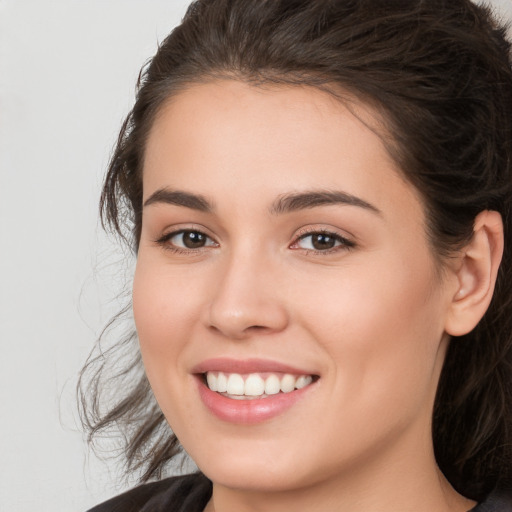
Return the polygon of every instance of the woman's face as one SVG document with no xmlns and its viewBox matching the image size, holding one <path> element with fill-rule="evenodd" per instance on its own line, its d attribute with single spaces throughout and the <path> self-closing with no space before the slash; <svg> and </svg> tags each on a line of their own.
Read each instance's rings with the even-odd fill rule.
<svg viewBox="0 0 512 512">
<path fill-rule="evenodd" d="M 220 485 L 249 489 L 295 489 L 317 482 L 335 481 L 399 467 L 414 471 L 420 461 L 432 461 L 430 422 L 435 391 L 446 347 L 445 317 L 455 289 L 453 279 L 439 277 L 426 237 L 423 209 L 415 191 L 401 176 L 371 126 L 379 124 L 370 111 L 357 104 L 358 118 L 327 94 L 311 88 L 276 87 L 258 88 L 232 80 L 193 86 L 171 99 L 158 115 L 149 137 L 143 175 L 144 203 L 142 230 L 133 293 L 135 319 L 146 371 L 159 404 L 179 440 L 204 473 Z"/>
</svg>

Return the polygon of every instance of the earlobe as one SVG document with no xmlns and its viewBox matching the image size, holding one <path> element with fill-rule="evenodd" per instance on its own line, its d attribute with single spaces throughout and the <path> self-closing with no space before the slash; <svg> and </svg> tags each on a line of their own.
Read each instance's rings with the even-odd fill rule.
<svg viewBox="0 0 512 512">
<path fill-rule="evenodd" d="M 445 326 L 445 331 L 452 336 L 459 336 L 469 333 L 478 323 L 485 313 L 491 301 L 503 252 L 503 222 L 500 214 L 495 211 L 483 211 L 475 219 L 473 236 L 469 243 L 462 249 L 456 271 L 456 278 L 457 288 L 451 302 Z"/>
</svg>

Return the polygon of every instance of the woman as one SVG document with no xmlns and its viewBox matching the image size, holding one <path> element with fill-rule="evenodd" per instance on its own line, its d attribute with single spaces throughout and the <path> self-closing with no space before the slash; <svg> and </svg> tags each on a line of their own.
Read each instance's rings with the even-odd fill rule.
<svg viewBox="0 0 512 512">
<path fill-rule="evenodd" d="M 116 510 L 251 511 L 255 510 L 376 511 L 512 511 L 512 343 L 511 266 L 512 77 L 509 42 L 488 11 L 465 0 L 383 2 L 379 0 L 199 0 L 191 5 L 181 25 L 168 36 L 141 76 L 136 103 L 122 128 L 101 196 L 103 219 L 132 246 L 138 258 L 133 287 L 133 310 L 141 354 L 117 373 L 122 387 L 106 412 L 98 404 L 110 352 L 93 359 L 85 370 L 94 370 L 92 408 L 87 409 L 88 389 L 82 382 L 86 421 L 93 435 L 115 424 L 124 428 L 128 467 L 143 470 L 143 482 L 159 476 L 181 445 L 197 464 L 201 473 L 148 483 L 93 509 L 97 512 Z"/>
</svg>

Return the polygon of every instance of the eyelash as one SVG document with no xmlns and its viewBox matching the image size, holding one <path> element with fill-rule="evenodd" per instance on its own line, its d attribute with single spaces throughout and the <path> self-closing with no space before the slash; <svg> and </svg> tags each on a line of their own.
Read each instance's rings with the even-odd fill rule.
<svg viewBox="0 0 512 512">
<path fill-rule="evenodd" d="M 209 236 L 202 231 L 198 229 L 187 229 L 181 229 L 167 233 L 154 242 L 164 249 L 172 252 L 178 254 L 188 254 L 201 252 L 206 249 L 214 245 L 217 246 L 219 245 Z M 195 248 L 190 248 L 180 247 L 175 245 L 169 242 L 174 238 L 179 235 L 183 235 L 189 233 L 199 235 L 204 237 L 214 244 L 206 245 L 201 247 Z"/>
<path fill-rule="evenodd" d="M 356 247 L 356 244 L 352 241 L 335 232 L 330 231 L 323 229 L 309 229 L 301 232 L 296 239 L 289 247 L 297 250 L 301 247 L 296 247 L 299 243 L 299 242 L 315 235 L 321 235 L 333 239 L 335 243 L 339 243 L 333 247 L 324 250 L 314 249 L 303 249 L 307 254 L 320 255 L 328 255 L 340 251 L 345 251 L 350 250 Z"/>
<path fill-rule="evenodd" d="M 351 250 L 357 245 L 352 241 L 335 232 L 322 229 L 306 230 L 300 233 L 292 244 L 288 247 L 293 250 L 304 250 L 306 254 L 325 255 L 342 250 Z M 166 250 L 179 254 L 187 254 L 200 252 L 211 247 L 218 247 L 218 243 L 209 236 L 200 230 L 196 229 L 181 229 L 165 234 L 154 242 Z M 170 243 L 173 238 L 179 235 L 183 235 L 188 233 L 202 236 L 209 240 L 211 244 L 195 248 L 183 248 Z M 338 244 L 330 248 L 324 250 L 316 249 L 304 249 L 297 246 L 300 242 L 315 235 L 321 235 L 334 240 Z"/>
</svg>

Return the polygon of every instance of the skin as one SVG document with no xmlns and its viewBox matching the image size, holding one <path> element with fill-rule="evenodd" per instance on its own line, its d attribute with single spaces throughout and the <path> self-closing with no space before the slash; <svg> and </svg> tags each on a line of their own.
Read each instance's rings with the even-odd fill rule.
<svg viewBox="0 0 512 512">
<path fill-rule="evenodd" d="M 372 127 L 379 126 L 379 119 L 362 105 L 357 105 L 358 118 L 327 94 L 314 89 L 283 86 L 261 89 L 232 80 L 191 86 L 168 101 L 156 119 L 147 144 L 143 176 L 144 202 L 161 189 L 197 194 L 211 202 L 212 212 L 156 200 L 145 206 L 133 293 L 134 312 L 145 368 L 157 400 L 180 442 L 205 474 L 214 482 L 213 495 L 206 511 L 339 511 L 468 511 L 474 504 L 455 492 L 436 467 L 431 436 L 431 419 L 434 397 L 451 330 L 465 330 L 483 314 L 492 285 L 482 284 L 481 276 L 493 277 L 472 256 L 454 258 L 453 265 L 441 273 L 426 236 L 423 206 L 416 190 L 403 179 Z M 216 418 L 200 400 L 192 367 L 212 357 L 263 358 L 306 369 L 320 379 L 293 407 L 276 417 L 254 425 L 236 425 Z M 307 191 L 342 191 L 371 205 L 328 204 L 282 212 L 271 210 L 280 197 Z M 348 240 L 327 251 L 312 248 L 308 232 L 329 231 Z M 180 229 L 199 231 L 208 236 L 206 247 L 185 249 L 180 236 L 161 238 Z M 490 223 L 485 216 L 474 253 L 489 265 Z M 481 294 L 478 311 L 463 302 L 475 290 Z"/>
</svg>

